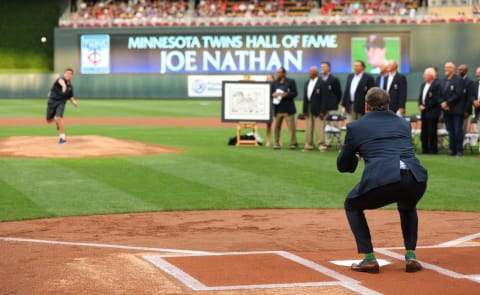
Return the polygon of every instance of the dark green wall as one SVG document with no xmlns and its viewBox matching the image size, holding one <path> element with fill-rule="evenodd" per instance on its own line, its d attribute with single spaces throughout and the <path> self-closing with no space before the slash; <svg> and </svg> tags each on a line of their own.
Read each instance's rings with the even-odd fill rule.
<svg viewBox="0 0 480 295">
<path fill-rule="evenodd" d="M 58 20 L 60 16 L 60 11 L 59 0 L 44 0 L 40 1 L 36 0 L 15 1 L 2 0 L 0 3 L 0 11 L 1 15 L 0 20 L 0 71 L 5 72 L 51 72 L 53 69 L 53 45 L 54 29 L 58 24 Z M 41 43 L 41 37 L 46 37 L 48 41 Z"/>
</svg>

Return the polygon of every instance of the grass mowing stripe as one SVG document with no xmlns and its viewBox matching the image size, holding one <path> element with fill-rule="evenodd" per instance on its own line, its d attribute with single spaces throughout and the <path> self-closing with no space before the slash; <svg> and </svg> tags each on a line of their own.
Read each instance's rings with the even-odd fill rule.
<svg viewBox="0 0 480 295">
<path fill-rule="evenodd" d="M 54 216 L 47 211 L 39 206 L 28 198 L 27 196 L 8 184 L 4 181 L 0 179 L 0 221 L 6 221 L 13 220 L 34 218 L 45 217 L 49 217 Z"/>
<path fill-rule="evenodd" d="M 68 125 L 67 135 L 95 134 L 185 148 L 188 152 L 178 154 L 136 157 L 125 159 L 84 159 L 50 160 L 66 169 L 102 184 L 109 191 L 116 191 L 152 204 L 139 208 L 135 205 L 121 204 L 122 208 L 105 208 L 105 213 L 165 210 L 247 208 L 317 208 L 321 207 L 334 208 L 341 207 L 346 194 L 359 181 L 364 164 L 359 165 L 356 174 L 340 174 L 335 170 L 337 151 L 331 149 L 325 153 L 314 152 L 306 153 L 284 149 L 277 151 L 265 147 L 251 148 L 226 146 L 228 138 L 236 134 L 233 128 L 190 128 L 123 126 L 96 126 Z M 422 163 L 426 166 L 430 174 L 427 192 L 419 205 L 419 209 L 480 211 L 480 203 L 476 199 L 479 187 L 475 176 L 478 165 L 478 156 L 467 153 L 464 158 L 441 156 L 418 155 Z M 15 135 L 57 135 L 54 126 L 34 127 L 1 127 L 0 137 Z M 20 170 L 26 169 L 42 160 L 10 159 L 0 159 L 0 175 L 10 174 L 11 165 Z M 64 215 L 96 214 L 98 209 L 72 203 Z M 52 194 L 43 183 L 39 183 L 42 198 L 58 199 L 63 203 L 64 193 L 60 192 Z M 88 195 L 94 193 L 101 195 L 102 186 L 95 190 L 80 182 L 70 188 Z M 22 185 L 28 187 L 28 183 L 37 183 L 37 175 L 26 175 L 30 178 L 23 180 Z M 46 169 L 40 173 L 53 173 L 57 175 L 56 166 L 44 164 Z M 168 198 L 155 202 L 155 194 L 150 192 L 158 191 Z M 18 219 L 29 218 L 23 209 L 19 209 Z M 288 143 L 288 135 L 285 131 L 283 143 Z M 303 140 L 303 133 L 299 132 L 299 143 Z M 94 202 L 86 201 L 92 207 L 96 206 Z M 10 166 L 2 165 L 3 161 L 9 162 Z M 237 177 L 242 185 L 238 186 Z M 284 183 L 287 189 L 282 190 Z M 31 196 L 21 191 L 24 195 Z"/>
<path fill-rule="evenodd" d="M 92 214 L 131 211 L 155 210 L 157 208 L 151 204 L 126 193 L 115 189 L 95 179 L 87 177 L 61 164 L 62 160 L 24 160 L 17 160 L 3 161 L 3 168 L 10 172 L 2 176 L 4 181 L 28 197 L 39 206 L 52 214 L 59 215 Z"/>
<path fill-rule="evenodd" d="M 171 117 L 180 117 L 187 118 L 198 117 L 221 118 L 221 99 L 193 99 L 187 100 L 183 99 L 163 100 L 127 99 L 78 99 L 80 108 L 75 109 L 70 106 L 67 107 L 66 116 L 69 117 Z M 0 99 L 0 107 L 3 117 L 21 117 L 44 116 L 47 99 L 47 90 L 43 97 L 35 99 Z M 419 113 L 416 101 L 411 100 L 407 102 L 407 113 L 411 115 Z M 297 110 L 302 110 L 303 99 L 296 98 L 296 104 Z"/>
<path fill-rule="evenodd" d="M 162 165 L 152 165 L 151 161 L 147 161 L 140 159 L 135 159 L 136 163 L 141 163 L 141 164 L 163 172 L 168 172 L 189 181 L 193 181 L 235 194 L 237 191 L 247 203 L 258 203 L 253 207 L 265 208 L 265 203 L 272 207 L 314 207 L 318 206 L 318 190 L 312 187 L 305 186 L 298 184 L 296 180 L 291 178 L 287 180 L 283 179 L 279 179 L 270 175 L 259 175 L 253 172 L 233 167 L 228 163 L 218 164 L 194 158 L 189 158 L 182 162 L 188 163 L 188 169 L 178 169 L 178 161 L 174 161 L 167 163 L 163 162 Z M 333 197 L 329 195 L 325 197 Z"/>
<path fill-rule="evenodd" d="M 286 149 L 274 151 L 267 147 L 251 148 L 241 148 L 229 147 L 224 150 L 218 152 L 222 156 L 211 157 L 207 159 L 214 163 L 230 162 L 232 166 L 243 170 L 252 172 L 258 175 L 265 175 L 274 177 L 280 181 L 290 181 L 303 186 L 311 187 L 318 193 L 324 192 L 326 193 L 330 192 L 343 197 L 360 178 L 360 173 L 340 175 L 336 167 L 336 155 L 338 155 L 338 151 L 331 150 L 324 153 L 311 151 L 313 152 L 304 153 L 298 150 L 292 151 Z M 358 167 L 359 170 L 363 169 L 363 162 Z M 256 169 L 251 169 L 253 165 Z"/>
<path fill-rule="evenodd" d="M 155 156 L 103 159 L 84 159 L 81 161 L 67 160 L 63 162 L 70 168 L 83 175 L 96 179 L 113 187 L 155 205 L 158 210 L 181 210 L 208 209 L 212 208 L 223 209 L 238 205 L 235 200 L 241 200 L 241 197 L 230 192 L 222 191 L 215 188 L 180 177 L 168 170 L 162 171 L 154 167 L 165 166 L 165 162 L 173 163 L 172 170 L 178 170 L 188 164 L 180 162 L 174 155 L 159 155 Z M 151 165 L 143 165 L 143 162 L 147 162 Z M 91 169 L 91 167 L 96 167 L 96 169 Z"/>
<path fill-rule="evenodd" d="M 212 118 L 220 118 L 221 108 L 221 104 L 220 100 L 146 100 L 139 99 L 117 100 L 108 99 L 102 100 L 78 99 L 79 104 L 79 108 L 75 108 L 67 102 L 66 117 L 174 117 L 191 118 L 195 117 Z M 45 114 L 47 99 L 45 94 L 45 98 L 37 99 L 0 99 L 0 108 L 3 112 L 2 117 L 43 117 Z"/>
</svg>

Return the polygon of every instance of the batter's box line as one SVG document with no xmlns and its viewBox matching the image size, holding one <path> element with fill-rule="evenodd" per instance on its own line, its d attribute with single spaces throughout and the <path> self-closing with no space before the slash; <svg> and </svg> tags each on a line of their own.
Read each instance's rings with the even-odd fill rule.
<svg viewBox="0 0 480 295">
<path fill-rule="evenodd" d="M 202 251 L 185 250 L 164 248 L 147 247 L 135 246 L 117 245 L 113 244 L 91 243 L 81 242 L 70 242 L 49 240 L 35 239 L 22 238 L 10 237 L 0 237 L 0 241 L 20 242 L 27 243 L 33 243 L 53 245 L 73 246 L 82 247 L 104 248 L 115 249 L 130 250 L 141 251 L 162 252 L 179 254 L 191 256 L 196 255 L 212 255 L 213 253 Z"/>
<path fill-rule="evenodd" d="M 468 235 L 457 239 L 439 244 L 438 245 L 438 246 L 447 247 L 452 247 L 457 246 L 461 244 L 475 239 L 480 238 L 480 233 L 476 233 L 474 234 Z"/>
<path fill-rule="evenodd" d="M 470 235 L 464 236 L 453 240 L 430 246 L 418 246 L 415 248 L 420 249 L 434 249 L 441 248 L 462 247 L 480 247 L 480 243 L 478 243 L 464 244 L 475 239 L 480 238 L 480 233 L 476 233 Z M 403 247 L 384 247 L 379 249 L 392 250 L 399 250 L 406 249 Z"/>
<path fill-rule="evenodd" d="M 445 276 L 456 279 L 467 279 L 472 281 L 476 283 L 480 283 L 476 275 L 465 275 L 439 266 L 421 261 L 423 268 L 428 269 L 429 269 Z M 394 258 L 400 260 L 404 260 L 404 256 L 395 252 L 389 250 L 385 248 L 375 248 L 375 252 L 377 252 L 389 257 Z"/>
<path fill-rule="evenodd" d="M 203 256 L 215 256 L 238 255 L 273 254 L 278 255 L 295 262 L 320 273 L 336 279 L 338 281 L 320 282 L 290 283 L 286 284 L 259 284 L 231 286 L 220 286 L 210 287 L 205 285 L 178 267 L 166 261 L 162 255 L 146 255 L 142 257 L 166 273 L 170 275 L 189 288 L 195 291 L 214 291 L 256 289 L 289 288 L 298 287 L 313 287 L 340 286 L 358 293 L 368 295 L 377 295 L 381 294 L 362 285 L 357 281 L 353 279 L 321 265 L 288 252 L 282 251 L 253 251 L 251 252 L 235 252 L 213 253 L 210 255 L 200 255 Z M 185 255 L 182 257 L 188 257 L 189 255 Z M 190 255 L 194 257 L 199 255 Z"/>
</svg>

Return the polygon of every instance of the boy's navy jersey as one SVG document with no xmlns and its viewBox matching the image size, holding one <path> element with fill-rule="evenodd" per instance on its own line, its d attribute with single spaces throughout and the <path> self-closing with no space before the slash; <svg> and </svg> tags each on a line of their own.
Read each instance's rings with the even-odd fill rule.
<svg viewBox="0 0 480 295">
<path fill-rule="evenodd" d="M 65 93 L 62 92 L 62 87 L 59 82 L 60 79 L 65 79 L 62 77 L 56 80 L 53 84 L 50 93 L 49 98 L 50 100 L 59 101 L 66 101 L 73 97 L 73 87 L 71 83 L 71 82 L 64 80 L 67 87 L 67 89 Z"/>
</svg>

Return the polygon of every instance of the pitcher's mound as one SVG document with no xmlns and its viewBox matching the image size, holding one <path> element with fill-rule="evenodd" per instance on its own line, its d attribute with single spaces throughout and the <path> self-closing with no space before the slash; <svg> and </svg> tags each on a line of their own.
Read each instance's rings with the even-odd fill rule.
<svg viewBox="0 0 480 295">
<path fill-rule="evenodd" d="M 143 143 L 135 141 L 125 140 L 101 136 L 68 136 L 66 144 L 58 145 L 58 137 L 46 136 L 15 136 L 0 140 L 0 157 L 37 158 L 74 158 L 97 157 L 111 157 L 134 156 L 183 152 L 183 149 Z"/>
</svg>

